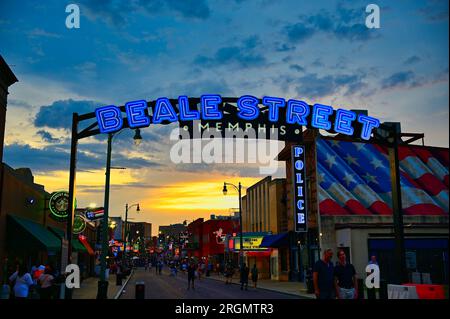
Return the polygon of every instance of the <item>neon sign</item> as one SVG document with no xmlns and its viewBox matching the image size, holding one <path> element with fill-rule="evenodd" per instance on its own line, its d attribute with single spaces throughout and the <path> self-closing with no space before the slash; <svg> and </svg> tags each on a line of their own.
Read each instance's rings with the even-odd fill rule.
<svg viewBox="0 0 450 319">
<path fill-rule="evenodd" d="M 74 217 L 73 228 L 73 234 L 79 234 L 83 232 L 85 230 L 86 226 L 86 222 L 84 218 L 80 214 L 76 214 Z"/>
<path fill-rule="evenodd" d="M 58 219 L 64 219 L 68 217 L 68 207 L 69 193 L 64 191 L 59 191 L 61 192 L 54 192 L 51 196 L 49 202 L 49 208 L 52 215 Z"/>
<path fill-rule="evenodd" d="M 236 104 L 232 112 L 237 112 L 236 120 L 251 122 L 256 120 L 266 122 L 270 124 L 278 124 L 282 123 L 292 127 L 307 126 L 317 129 L 329 130 L 346 135 L 353 135 L 357 127 L 361 139 L 369 140 L 373 129 L 379 127 L 380 121 L 376 118 L 341 109 L 335 110 L 330 105 L 316 104 L 310 106 L 304 101 L 292 99 L 287 101 L 283 98 L 266 96 L 260 100 L 254 96 L 244 95 L 237 99 Z M 118 131 L 124 127 L 136 128 L 147 127 L 153 124 L 200 121 L 209 123 L 223 121 L 230 123 L 230 105 L 220 95 L 212 94 L 202 95 L 199 99 L 190 99 L 186 96 L 179 96 L 177 100 L 171 100 L 165 97 L 158 98 L 155 102 L 148 102 L 141 100 L 127 102 L 124 107 L 127 119 L 122 118 L 122 109 L 114 105 L 103 106 L 95 110 L 100 133 L 112 133 Z M 287 127 L 279 127 L 283 131 Z M 151 116 L 148 109 L 152 109 Z"/>
<path fill-rule="evenodd" d="M 294 201 L 294 209 L 295 231 L 298 232 L 307 232 L 307 207 L 306 194 L 307 194 L 305 178 L 306 178 L 305 163 L 305 147 L 302 145 L 292 146 L 293 187 Z"/>
</svg>

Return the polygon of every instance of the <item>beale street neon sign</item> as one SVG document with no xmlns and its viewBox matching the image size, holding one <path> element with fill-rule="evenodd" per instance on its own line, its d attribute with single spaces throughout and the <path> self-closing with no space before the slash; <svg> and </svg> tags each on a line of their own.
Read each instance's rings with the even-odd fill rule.
<svg viewBox="0 0 450 319">
<path fill-rule="evenodd" d="M 186 123 L 196 121 L 215 123 L 222 121 L 230 123 L 231 118 L 241 121 L 247 121 L 252 123 L 261 122 L 278 124 L 282 123 L 286 126 L 306 126 L 351 136 L 355 134 L 355 127 L 357 127 L 361 139 L 369 140 L 373 129 L 379 127 L 380 121 L 373 117 L 347 110 L 341 109 L 334 110 L 332 106 L 320 104 L 309 105 L 304 101 L 292 99 L 288 100 L 278 97 L 265 96 L 260 100 L 252 95 L 245 95 L 236 99 L 236 105 L 232 111 L 236 113 L 236 117 L 230 117 L 230 111 L 229 104 L 224 102 L 220 95 L 212 94 L 206 94 L 194 100 L 185 96 L 179 96 L 177 100 L 170 100 L 164 96 L 151 103 L 141 100 L 127 102 L 124 107 L 127 119 L 122 118 L 122 111 L 120 107 L 113 105 L 99 107 L 95 111 L 99 129 L 101 133 L 113 133 L 125 127 L 134 128 L 148 127 L 152 124 L 166 124 L 174 122 Z M 224 112 L 224 103 L 228 111 Z M 153 110 L 150 116 L 149 109 Z"/>
</svg>

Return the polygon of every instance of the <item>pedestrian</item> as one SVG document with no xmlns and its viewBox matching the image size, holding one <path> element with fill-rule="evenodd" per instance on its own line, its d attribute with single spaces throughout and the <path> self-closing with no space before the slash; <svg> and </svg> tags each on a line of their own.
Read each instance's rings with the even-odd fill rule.
<svg viewBox="0 0 450 319">
<path fill-rule="evenodd" d="M 158 266 L 158 272 L 160 276 L 162 271 L 163 265 L 163 261 L 159 261 Z"/>
<path fill-rule="evenodd" d="M 258 274 L 258 270 L 256 266 L 256 264 L 254 264 L 254 266 L 251 271 L 251 276 L 254 287 L 255 289 L 257 286 Z"/>
<path fill-rule="evenodd" d="M 244 263 L 240 270 L 240 278 L 241 288 L 240 288 L 242 291 L 245 285 L 245 290 L 248 290 L 248 285 L 249 269 L 246 264 L 247 263 Z"/>
<path fill-rule="evenodd" d="M 332 249 L 326 249 L 323 254 L 323 259 L 317 261 L 314 266 L 313 273 L 314 292 L 318 300 L 319 299 L 333 299 L 334 273 L 334 269 L 333 265 L 331 261 L 333 254 Z"/>
<path fill-rule="evenodd" d="M 188 268 L 187 267 L 188 281 L 188 291 L 190 288 L 192 282 L 192 289 L 195 290 L 194 284 L 195 278 L 196 267 L 194 263 L 192 261 Z"/>
<path fill-rule="evenodd" d="M 14 295 L 16 299 L 25 299 L 28 297 L 30 290 L 30 286 L 34 285 L 33 284 L 33 280 L 31 276 L 27 271 L 27 269 L 25 265 L 21 264 L 18 268 L 17 271 L 12 274 L 9 279 L 12 284 L 14 285 L 13 287 Z"/>
<path fill-rule="evenodd" d="M 39 277 L 38 282 L 38 283 L 40 287 L 39 291 L 40 295 L 40 299 L 52 299 L 53 289 L 53 282 L 55 278 L 52 274 L 51 268 L 48 266 L 46 266 L 43 274 Z"/>
<path fill-rule="evenodd" d="M 145 258 L 144 265 L 144 269 L 146 273 L 148 269 L 148 262 Z"/>
<path fill-rule="evenodd" d="M 203 271 L 202 266 L 203 265 L 201 261 L 198 265 L 197 270 L 198 279 L 199 281 L 201 280 L 201 276 Z"/>
<path fill-rule="evenodd" d="M 346 255 L 344 250 L 338 250 L 338 262 L 334 269 L 335 283 L 336 294 L 337 298 L 342 299 L 357 299 L 358 295 L 358 289 L 356 273 L 354 266 L 346 261 Z"/>
</svg>

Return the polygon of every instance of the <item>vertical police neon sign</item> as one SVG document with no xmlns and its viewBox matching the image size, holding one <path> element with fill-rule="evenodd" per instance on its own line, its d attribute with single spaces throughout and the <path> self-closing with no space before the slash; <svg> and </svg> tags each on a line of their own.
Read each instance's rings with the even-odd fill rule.
<svg viewBox="0 0 450 319">
<path fill-rule="evenodd" d="M 304 145 L 296 145 L 292 147 L 292 156 L 293 178 L 293 182 L 294 204 L 294 208 L 295 232 L 307 232 L 307 207 L 306 196 L 307 192 L 305 178 L 306 180 L 305 159 L 305 149 Z"/>
</svg>

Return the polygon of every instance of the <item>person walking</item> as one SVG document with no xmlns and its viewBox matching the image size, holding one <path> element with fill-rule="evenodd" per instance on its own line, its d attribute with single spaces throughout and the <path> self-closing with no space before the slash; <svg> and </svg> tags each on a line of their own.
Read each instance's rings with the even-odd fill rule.
<svg viewBox="0 0 450 319">
<path fill-rule="evenodd" d="M 249 269 L 246 264 L 245 262 L 241 268 L 240 273 L 240 278 L 241 288 L 240 288 L 242 291 L 245 285 L 245 290 L 248 290 L 248 285 Z"/>
<path fill-rule="evenodd" d="M 161 261 L 163 260 L 159 261 L 158 266 L 158 273 L 160 276 L 162 271 L 163 265 L 163 261 Z"/>
<path fill-rule="evenodd" d="M 14 283 L 13 292 L 14 290 L 14 295 L 16 299 L 25 299 L 28 297 L 30 290 L 30 286 L 34 285 L 33 284 L 33 280 L 31 276 L 27 271 L 27 269 L 25 265 L 21 264 L 20 266 L 19 264 L 17 271 L 12 274 L 9 279 L 11 283 Z"/>
<path fill-rule="evenodd" d="M 190 288 L 192 282 L 192 289 L 195 290 L 194 283 L 195 279 L 196 267 L 194 263 L 192 261 L 191 263 L 188 267 L 187 271 L 188 277 L 188 291 Z"/>
<path fill-rule="evenodd" d="M 335 283 L 336 295 L 338 299 L 358 299 L 358 289 L 356 273 L 354 266 L 346 261 L 346 255 L 344 250 L 339 250 L 338 255 L 338 262 L 334 269 Z"/>
<path fill-rule="evenodd" d="M 46 299 L 44 300 L 52 299 L 53 289 L 53 282 L 55 278 L 52 274 L 52 269 L 48 266 L 46 266 L 43 274 L 39 277 L 38 282 L 38 283 L 40 287 L 39 294 L 40 292 L 40 299 Z"/>
<path fill-rule="evenodd" d="M 334 269 L 333 265 L 331 261 L 333 254 L 332 249 L 326 249 L 323 254 L 323 258 L 315 263 L 313 270 L 313 276 L 314 292 L 317 299 L 333 299 L 334 297 L 333 293 L 334 275 Z"/>
<path fill-rule="evenodd" d="M 258 270 L 256 266 L 256 265 L 255 263 L 251 271 L 251 276 L 254 288 L 256 289 L 257 287 L 258 274 Z"/>
</svg>

